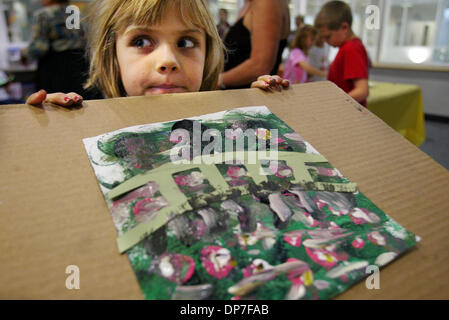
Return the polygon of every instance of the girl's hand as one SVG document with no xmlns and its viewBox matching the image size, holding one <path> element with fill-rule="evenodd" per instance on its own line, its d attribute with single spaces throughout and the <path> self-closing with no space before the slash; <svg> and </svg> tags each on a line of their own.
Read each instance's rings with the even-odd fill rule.
<svg viewBox="0 0 449 320">
<path fill-rule="evenodd" d="M 264 90 L 269 91 L 275 90 L 280 91 L 285 88 L 288 88 L 290 84 L 288 80 L 282 78 L 276 75 L 264 75 L 258 77 L 257 81 L 252 82 L 251 87 L 252 88 L 259 88 Z"/>
<path fill-rule="evenodd" d="M 57 93 L 47 94 L 45 90 L 41 90 L 35 93 L 34 93 L 27 98 L 26 104 L 35 105 L 39 105 L 45 102 L 53 103 L 54 104 L 65 107 L 81 104 L 83 100 L 82 96 L 76 93 L 72 92 L 67 94 L 61 93 Z"/>
</svg>

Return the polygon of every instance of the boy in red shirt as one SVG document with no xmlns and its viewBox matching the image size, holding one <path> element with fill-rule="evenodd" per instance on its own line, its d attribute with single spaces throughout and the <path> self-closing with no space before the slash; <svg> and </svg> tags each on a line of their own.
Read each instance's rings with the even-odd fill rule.
<svg viewBox="0 0 449 320">
<path fill-rule="evenodd" d="M 366 100 L 369 94 L 368 79 L 369 59 L 365 48 L 361 40 L 355 36 L 351 28 L 352 24 L 352 13 L 350 7 L 345 3 L 341 1 L 330 1 L 323 6 L 315 19 L 315 26 L 324 40 L 332 46 L 339 47 L 338 53 L 331 65 L 328 72 L 328 80 L 333 82 L 357 101 L 366 107 Z"/>
</svg>

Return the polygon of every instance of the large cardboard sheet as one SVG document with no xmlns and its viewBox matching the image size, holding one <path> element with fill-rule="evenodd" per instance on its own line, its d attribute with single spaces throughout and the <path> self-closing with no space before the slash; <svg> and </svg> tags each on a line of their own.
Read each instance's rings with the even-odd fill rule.
<svg viewBox="0 0 449 320">
<path fill-rule="evenodd" d="M 125 98 L 84 102 L 83 107 L 73 110 L 47 105 L 41 108 L 22 105 L 0 107 L 0 284 L 0 297 L 5 299 L 142 299 L 142 293 L 126 256 L 118 253 L 116 245 L 116 232 L 83 146 L 82 139 L 129 126 L 179 119 L 251 105 L 264 105 L 307 140 L 381 209 L 400 224 L 423 239 L 413 250 L 380 271 L 380 290 L 368 290 L 363 281 L 337 297 L 345 299 L 388 299 L 392 298 L 435 299 L 449 298 L 449 279 L 447 275 L 449 260 L 449 172 L 443 168 L 328 81 L 295 86 L 282 93 L 266 93 L 256 89 L 207 92 L 147 97 Z M 79 266 L 80 273 L 80 290 L 66 289 L 66 268 L 71 265 Z"/>
</svg>

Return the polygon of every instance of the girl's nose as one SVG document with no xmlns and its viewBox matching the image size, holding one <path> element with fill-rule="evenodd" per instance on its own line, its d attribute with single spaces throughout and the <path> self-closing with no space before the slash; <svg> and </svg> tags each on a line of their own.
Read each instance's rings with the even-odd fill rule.
<svg viewBox="0 0 449 320">
<path fill-rule="evenodd" d="M 179 68 L 174 64 L 170 63 L 166 63 L 159 66 L 159 71 L 164 72 L 171 71 L 175 71 Z"/>
<path fill-rule="evenodd" d="M 167 45 L 161 45 L 159 55 L 160 59 L 157 65 L 157 71 L 163 73 L 167 73 L 176 72 L 180 70 L 180 65 L 177 59 L 175 52 Z"/>
</svg>

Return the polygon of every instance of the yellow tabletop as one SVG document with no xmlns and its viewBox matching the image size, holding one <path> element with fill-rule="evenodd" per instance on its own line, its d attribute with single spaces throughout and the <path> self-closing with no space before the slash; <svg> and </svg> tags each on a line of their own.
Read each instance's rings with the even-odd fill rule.
<svg viewBox="0 0 449 320">
<path fill-rule="evenodd" d="M 368 109 L 375 114 L 391 127 L 417 146 L 421 145 L 425 140 L 426 137 L 421 88 L 417 85 L 382 82 L 370 82 L 370 92 L 367 103 Z"/>
</svg>

